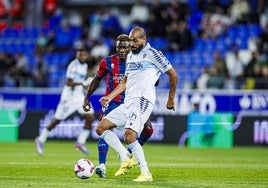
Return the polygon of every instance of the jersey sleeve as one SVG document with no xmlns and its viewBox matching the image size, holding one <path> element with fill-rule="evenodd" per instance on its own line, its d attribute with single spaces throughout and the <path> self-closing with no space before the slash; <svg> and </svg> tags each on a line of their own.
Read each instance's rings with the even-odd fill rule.
<svg viewBox="0 0 268 188">
<path fill-rule="evenodd" d="M 73 60 L 68 66 L 67 69 L 66 74 L 66 78 L 74 79 L 75 75 L 75 64 Z"/>
<path fill-rule="evenodd" d="M 165 73 L 167 71 L 171 68 L 172 68 L 172 66 L 168 59 L 165 56 L 162 52 L 157 50 L 153 48 L 150 48 L 151 53 L 153 61 L 157 67 L 161 70 L 161 72 Z"/>
<path fill-rule="evenodd" d="M 97 77 L 101 78 L 105 76 L 107 72 L 107 64 L 106 59 L 102 59 L 99 64 L 99 65 L 96 75 Z"/>
</svg>

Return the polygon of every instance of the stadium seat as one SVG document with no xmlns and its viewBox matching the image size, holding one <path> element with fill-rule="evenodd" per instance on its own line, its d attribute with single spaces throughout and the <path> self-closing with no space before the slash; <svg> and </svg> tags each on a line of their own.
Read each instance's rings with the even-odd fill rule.
<svg viewBox="0 0 268 188">
<path fill-rule="evenodd" d="M 25 38 L 29 38 L 36 39 L 38 37 L 39 33 L 38 29 L 36 28 L 23 28 L 20 33 L 20 37 Z"/>
<path fill-rule="evenodd" d="M 249 36 L 251 37 L 255 37 L 260 35 L 261 31 L 261 27 L 259 25 L 255 24 L 252 24 L 248 26 L 249 32 Z"/>
<path fill-rule="evenodd" d="M 205 47 L 205 43 L 202 39 L 198 39 L 195 41 L 194 48 L 193 46 L 194 50 L 198 50 L 202 51 L 205 50 L 206 46 Z"/>
<path fill-rule="evenodd" d="M 168 60 L 172 63 L 174 63 L 174 53 L 172 52 L 164 52 L 164 54 Z"/>
<path fill-rule="evenodd" d="M 205 43 L 205 50 L 206 50 L 210 51 L 215 50 L 216 46 L 216 44 L 215 40 L 211 39 L 209 40 Z"/>
<path fill-rule="evenodd" d="M 3 38 L 17 38 L 18 36 L 18 30 L 16 29 L 10 28 L 6 28 L 2 31 L 1 36 Z"/>
<path fill-rule="evenodd" d="M 161 37 L 158 37 L 150 39 L 150 41 L 151 45 L 155 47 L 155 48 L 160 50 L 163 51 L 167 50 L 168 48 L 168 42 L 164 39 Z"/>
</svg>

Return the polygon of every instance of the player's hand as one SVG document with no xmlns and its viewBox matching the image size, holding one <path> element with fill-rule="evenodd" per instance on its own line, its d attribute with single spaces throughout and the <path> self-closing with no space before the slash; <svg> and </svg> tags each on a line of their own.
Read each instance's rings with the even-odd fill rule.
<svg viewBox="0 0 268 188">
<path fill-rule="evenodd" d="M 175 111 L 175 104 L 174 100 L 170 99 L 168 99 L 166 106 L 167 109 Z"/>
<path fill-rule="evenodd" d="M 88 90 L 88 87 L 90 86 L 84 85 L 82 83 L 82 86 L 84 90 Z"/>
<path fill-rule="evenodd" d="M 105 96 L 101 98 L 100 97 L 99 103 L 100 101 L 101 105 L 105 107 L 105 106 L 109 106 L 108 105 L 111 100 L 109 97 Z"/>
<path fill-rule="evenodd" d="M 84 102 L 83 106 L 82 106 L 84 111 L 87 112 L 91 109 L 90 103 L 89 103 L 87 99 L 85 99 Z"/>
</svg>

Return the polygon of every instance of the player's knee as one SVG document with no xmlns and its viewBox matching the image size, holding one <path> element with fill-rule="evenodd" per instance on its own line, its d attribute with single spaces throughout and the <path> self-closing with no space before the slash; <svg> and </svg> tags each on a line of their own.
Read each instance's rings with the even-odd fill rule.
<svg viewBox="0 0 268 188">
<path fill-rule="evenodd" d="M 130 129 L 126 129 L 124 136 L 124 140 L 126 144 L 130 144 L 136 141 L 137 134 L 136 133 L 136 132 Z"/>
<path fill-rule="evenodd" d="M 102 125 L 98 124 L 98 126 L 96 128 L 96 132 L 99 136 L 106 130 L 104 130 Z"/>
<path fill-rule="evenodd" d="M 115 125 L 109 121 L 105 119 L 102 119 L 97 126 L 96 131 L 97 134 L 99 135 L 103 134 L 103 132 L 109 129 L 111 129 L 115 127 Z"/>
</svg>

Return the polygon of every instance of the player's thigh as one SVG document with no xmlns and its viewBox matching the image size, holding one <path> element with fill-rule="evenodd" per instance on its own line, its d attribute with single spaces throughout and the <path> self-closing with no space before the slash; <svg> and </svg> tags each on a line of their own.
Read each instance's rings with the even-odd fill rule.
<svg viewBox="0 0 268 188">
<path fill-rule="evenodd" d="M 103 118 L 98 124 L 96 130 L 96 132 L 100 135 L 106 130 L 111 130 L 117 126 L 112 122 L 109 120 L 105 118 Z"/>
<path fill-rule="evenodd" d="M 55 118 L 59 120 L 63 120 L 67 118 L 69 116 L 76 111 L 76 107 L 73 105 L 72 105 L 71 101 L 67 100 L 61 100 L 57 107 L 55 114 Z"/>
<path fill-rule="evenodd" d="M 127 116 L 126 118 L 127 113 L 127 109 L 128 110 L 123 104 L 119 106 L 113 110 L 104 117 L 105 118 L 112 122 L 116 125 L 116 128 L 120 130 L 124 129 L 126 122 Z"/>
</svg>

